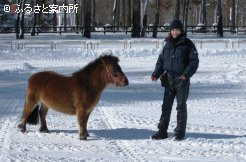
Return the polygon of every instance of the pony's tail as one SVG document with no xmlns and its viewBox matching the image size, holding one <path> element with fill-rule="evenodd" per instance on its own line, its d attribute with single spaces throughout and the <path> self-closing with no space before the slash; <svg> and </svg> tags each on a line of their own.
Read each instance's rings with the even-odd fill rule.
<svg viewBox="0 0 246 162">
<path fill-rule="evenodd" d="M 39 105 L 37 105 L 34 109 L 30 115 L 27 119 L 27 123 L 29 124 L 36 125 L 39 123 Z"/>
</svg>

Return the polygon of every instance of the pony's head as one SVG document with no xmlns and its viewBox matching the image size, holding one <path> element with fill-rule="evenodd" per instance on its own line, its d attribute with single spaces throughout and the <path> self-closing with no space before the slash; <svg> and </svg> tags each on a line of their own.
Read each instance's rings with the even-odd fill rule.
<svg viewBox="0 0 246 162">
<path fill-rule="evenodd" d="M 118 62 L 119 62 L 119 58 L 110 54 L 105 54 L 107 55 L 103 55 L 99 58 L 103 64 L 106 71 L 106 76 L 109 82 L 114 84 L 116 86 L 126 86 L 130 83 L 129 82 L 127 78 L 123 72 Z"/>
</svg>

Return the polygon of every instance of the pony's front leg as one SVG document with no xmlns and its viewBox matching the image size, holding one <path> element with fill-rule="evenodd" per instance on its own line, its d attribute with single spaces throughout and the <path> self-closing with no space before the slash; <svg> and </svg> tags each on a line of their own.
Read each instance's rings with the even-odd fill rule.
<svg viewBox="0 0 246 162">
<path fill-rule="evenodd" d="M 80 127 L 79 132 L 79 136 L 80 140 L 85 140 L 87 139 L 86 122 L 86 112 L 83 107 L 82 108 L 78 108 L 77 117 L 78 123 Z"/>
<path fill-rule="evenodd" d="M 90 113 L 89 111 L 86 115 L 86 127 L 85 125 L 86 132 L 85 132 L 87 137 L 90 136 L 87 129 L 87 125 L 90 114 Z"/>
</svg>

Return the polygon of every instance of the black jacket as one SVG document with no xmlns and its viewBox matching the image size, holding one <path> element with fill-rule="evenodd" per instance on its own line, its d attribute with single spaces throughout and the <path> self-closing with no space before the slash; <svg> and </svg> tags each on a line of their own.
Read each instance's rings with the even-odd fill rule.
<svg viewBox="0 0 246 162">
<path fill-rule="evenodd" d="M 184 36 L 173 39 L 169 37 L 166 38 L 166 43 L 161 54 L 159 55 L 154 72 L 152 74 L 153 77 L 159 78 L 161 74 L 165 71 L 171 75 L 174 76 L 179 76 L 184 75 L 189 78 L 195 73 L 197 69 L 199 64 L 198 53 L 194 44 L 192 41 Z"/>
</svg>

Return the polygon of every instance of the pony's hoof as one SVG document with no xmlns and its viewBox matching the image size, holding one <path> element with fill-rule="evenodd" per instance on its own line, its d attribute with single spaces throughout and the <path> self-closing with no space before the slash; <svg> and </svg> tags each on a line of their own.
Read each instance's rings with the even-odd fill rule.
<svg viewBox="0 0 246 162">
<path fill-rule="evenodd" d="M 86 137 L 89 137 L 90 135 L 87 131 L 86 133 Z"/>
<path fill-rule="evenodd" d="M 87 136 L 80 136 L 80 140 L 87 140 Z"/>
<path fill-rule="evenodd" d="M 46 128 L 44 128 L 40 127 L 39 131 L 43 133 L 49 133 L 49 130 Z"/>
<path fill-rule="evenodd" d="M 20 124 L 17 126 L 19 130 L 23 133 L 27 131 L 25 130 L 27 129 L 23 128 L 24 127 Z"/>
</svg>

